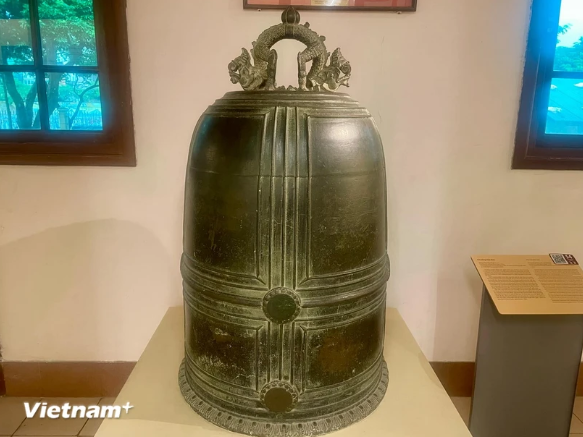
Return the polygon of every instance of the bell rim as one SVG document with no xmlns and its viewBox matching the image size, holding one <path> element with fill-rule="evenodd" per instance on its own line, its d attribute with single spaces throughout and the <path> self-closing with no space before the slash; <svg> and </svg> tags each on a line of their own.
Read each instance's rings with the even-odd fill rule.
<svg viewBox="0 0 583 437">
<path fill-rule="evenodd" d="M 216 407 L 197 395 L 186 379 L 186 371 L 184 359 L 179 370 L 179 386 L 184 399 L 197 414 L 215 425 L 233 432 L 260 437 L 269 437 L 275 435 L 290 437 L 306 437 L 327 434 L 350 426 L 366 418 L 378 407 L 384 398 L 388 386 L 389 374 L 386 362 L 382 359 L 381 373 L 378 383 L 368 396 L 347 409 L 321 417 L 312 419 L 280 421 L 261 418 L 251 418 L 231 412 L 224 411 Z"/>
</svg>

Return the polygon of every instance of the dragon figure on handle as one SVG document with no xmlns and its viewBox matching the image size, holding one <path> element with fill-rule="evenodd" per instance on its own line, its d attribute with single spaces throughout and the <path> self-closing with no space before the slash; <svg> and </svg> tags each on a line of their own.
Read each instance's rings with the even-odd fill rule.
<svg viewBox="0 0 583 437">
<path fill-rule="evenodd" d="M 245 91 L 286 89 L 276 87 L 277 52 L 272 48 L 275 43 L 284 39 L 295 39 L 305 44 L 307 48 L 298 54 L 298 89 L 302 91 L 335 91 L 341 86 L 349 86 L 348 82 L 351 74 L 351 65 L 342 55 L 341 50 L 337 49 L 330 55 L 324 43 L 325 37 L 319 35 L 310 28 L 309 23 L 300 24 L 300 15 L 293 7 L 289 7 L 282 13 L 282 23 L 271 27 L 263 32 L 254 43 L 250 54 L 244 47 L 241 55 L 231 61 L 228 67 L 232 84 L 240 83 Z M 312 68 L 307 72 L 306 64 L 312 60 Z M 289 91 L 297 88 L 289 87 Z"/>
</svg>

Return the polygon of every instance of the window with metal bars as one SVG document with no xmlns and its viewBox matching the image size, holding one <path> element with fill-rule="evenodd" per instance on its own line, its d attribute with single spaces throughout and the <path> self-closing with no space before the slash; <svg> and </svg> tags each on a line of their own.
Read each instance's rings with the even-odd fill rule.
<svg viewBox="0 0 583 437">
<path fill-rule="evenodd" d="M 135 155 L 125 8 L 124 0 L 0 0 L 0 164 L 91 165 L 112 165 L 135 166 Z"/>
<path fill-rule="evenodd" d="M 521 101 L 520 106 L 513 163 L 514 169 L 550 169 L 583 170 L 583 0 L 533 0 L 531 22 L 528 40 Z"/>
</svg>

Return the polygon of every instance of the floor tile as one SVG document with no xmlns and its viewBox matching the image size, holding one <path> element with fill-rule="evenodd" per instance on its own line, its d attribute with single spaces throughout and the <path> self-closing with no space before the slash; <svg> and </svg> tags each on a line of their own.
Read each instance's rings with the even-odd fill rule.
<svg viewBox="0 0 583 437">
<path fill-rule="evenodd" d="M 41 367 L 41 376 L 43 383 L 42 390 L 42 394 L 44 398 L 69 397 L 102 397 L 102 386 L 100 374 L 102 363 L 94 362 L 50 362 L 44 363 Z"/>
<path fill-rule="evenodd" d="M 582 421 L 583 421 L 583 397 L 576 397 L 574 405 L 574 409 L 573 413 Z"/>
<path fill-rule="evenodd" d="M 18 429 L 14 435 L 17 436 L 76 436 L 82 429 L 87 421 L 87 419 L 52 419 L 35 417 L 31 419 L 26 419 Z M 71 405 L 82 405 L 87 406 L 99 404 L 100 398 L 47 398 L 42 401 L 47 402 L 49 406 L 54 405 L 62 405 L 67 402 Z"/>
<path fill-rule="evenodd" d="M 103 421 L 102 419 L 89 419 L 79 434 L 79 437 L 93 437 L 96 433 L 100 426 Z M 102 398 L 98 405 L 113 405 L 115 401 L 115 398 Z"/>
<path fill-rule="evenodd" d="M 41 400 L 38 398 L 30 398 L 8 397 L 0 398 L 0 436 L 6 435 L 9 436 L 15 432 L 25 419 L 26 415 L 24 406 L 24 402 L 28 402 L 33 404 Z"/>
<path fill-rule="evenodd" d="M 451 399 L 458 411 L 460 415 L 466 424 L 466 426 L 469 422 L 470 411 L 471 405 L 471 398 L 467 397 L 452 397 Z"/>
<path fill-rule="evenodd" d="M 583 434 L 583 422 L 580 420 L 574 415 L 572 417 L 571 424 L 571 428 L 570 430 L 571 434 Z"/>
<path fill-rule="evenodd" d="M 79 434 L 79 437 L 94 437 L 97 432 L 103 421 L 102 419 L 89 419 L 86 423 L 83 428 Z"/>
</svg>

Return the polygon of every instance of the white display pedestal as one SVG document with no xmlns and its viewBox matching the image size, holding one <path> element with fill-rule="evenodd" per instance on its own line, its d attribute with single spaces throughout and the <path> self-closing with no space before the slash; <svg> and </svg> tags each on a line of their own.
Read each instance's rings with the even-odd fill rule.
<svg viewBox="0 0 583 437">
<path fill-rule="evenodd" d="M 470 433 L 396 309 L 387 309 L 385 356 L 389 370 L 389 384 L 386 396 L 376 411 L 359 423 L 329 435 L 340 437 L 471 437 Z M 126 437 L 131 436 L 150 437 L 194 437 L 198 436 L 233 437 L 235 434 L 212 425 L 192 411 L 181 395 L 178 384 L 178 370 L 184 354 L 183 345 L 183 317 L 182 308 L 177 307 L 169 309 L 114 404 L 123 405 L 127 402 L 134 406 L 126 416 L 123 412 L 120 420 L 105 420 L 95 437 Z"/>
</svg>

